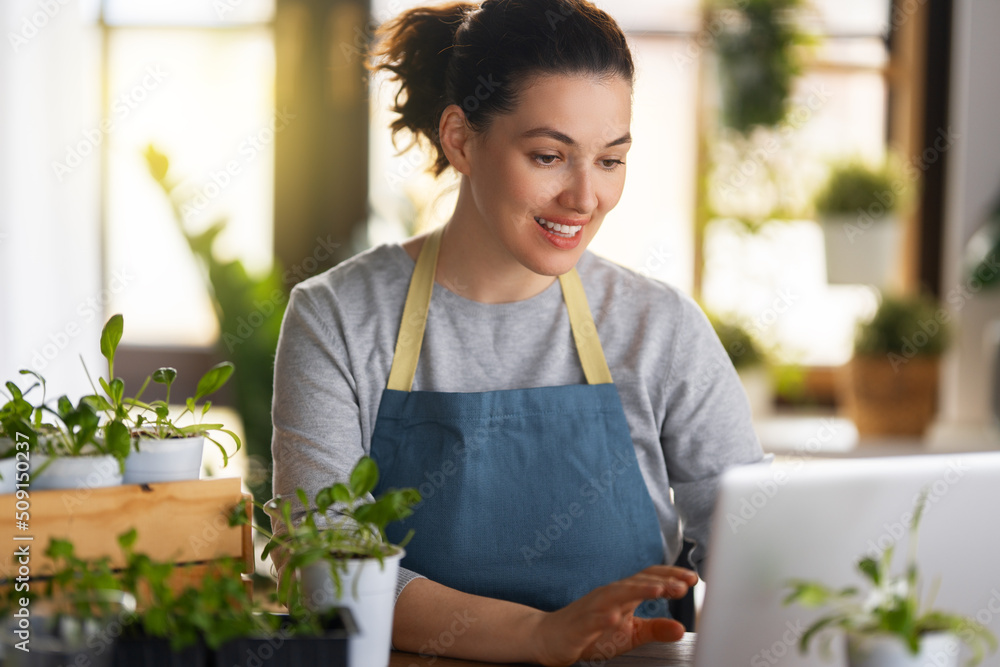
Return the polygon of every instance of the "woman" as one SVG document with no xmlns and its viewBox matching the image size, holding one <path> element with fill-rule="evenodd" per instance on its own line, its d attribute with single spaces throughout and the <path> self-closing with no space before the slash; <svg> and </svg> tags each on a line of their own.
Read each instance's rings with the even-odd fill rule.
<svg viewBox="0 0 1000 667">
<path fill-rule="evenodd" d="M 611 18 L 584 0 L 487 0 L 481 5 L 458 3 L 408 10 L 381 28 L 376 68 L 390 71 L 401 82 L 393 131 L 410 130 L 435 150 L 435 175 L 453 167 L 461 176 L 457 205 L 443 229 L 394 245 L 380 245 L 295 288 L 286 314 L 276 360 L 274 492 L 289 497 L 299 485 L 310 493 L 345 477 L 359 457 L 370 452 L 381 468 L 380 488 L 417 486 L 425 498 L 402 530 L 414 529 L 397 591 L 393 638 L 395 648 L 484 660 L 559 665 L 624 652 L 644 642 L 677 640 L 684 628 L 667 617 L 664 599 L 681 597 L 698 578 L 692 571 L 674 566 L 683 533 L 697 543 L 693 564 L 700 565 L 718 476 L 728 466 L 761 460 L 745 396 L 721 345 L 697 306 L 674 289 L 594 256 L 585 250 L 622 193 L 629 147 L 633 64 L 623 33 Z"/>
</svg>

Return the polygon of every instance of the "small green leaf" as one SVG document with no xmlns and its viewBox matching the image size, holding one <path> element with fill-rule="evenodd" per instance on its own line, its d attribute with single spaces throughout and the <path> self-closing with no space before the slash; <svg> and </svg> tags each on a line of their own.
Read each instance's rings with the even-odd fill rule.
<svg viewBox="0 0 1000 667">
<path fill-rule="evenodd" d="M 108 360 L 109 366 L 112 371 L 108 376 L 113 376 L 113 367 L 116 350 L 123 334 L 123 316 L 120 314 L 114 314 L 103 327 L 100 343 L 101 354 Z"/>
<path fill-rule="evenodd" d="M 344 503 L 350 502 L 353 498 L 351 491 L 344 483 L 337 483 L 332 487 L 332 493 L 334 501 Z"/>
<path fill-rule="evenodd" d="M 125 458 L 130 453 L 131 437 L 128 427 L 120 421 L 116 420 L 107 424 L 105 428 L 105 445 L 109 453 L 120 459 Z"/>
<path fill-rule="evenodd" d="M 325 513 L 330 506 L 334 504 L 334 497 L 331 487 L 326 487 L 317 492 L 316 499 L 317 508 L 320 513 Z"/>
<path fill-rule="evenodd" d="M 870 557 L 867 557 L 858 562 L 858 569 L 877 586 L 881 583 L 881 573 L 878 561 Z"/>
<path fill-rule="evenodd" d="M 177 375 L 176 369 L 169 367 L 164 367 L 155 371 L 152 376 L 153 381 L 160 384 L 170 385 L 175 379 Z"/>
<path fill-rule="evenodd" d="M 235 367 L 231 362 L 226 361 L 220 363 L 213 367 L 200 379 L 196 390 L 195 403 L 203 397 L 211 394 L 218 390 L 226 383 L 233 372 Z"/>
<path fill-rule="evenodd" d="M 14 400 L 18 400 L 23 398 L 23 394 L 17 386 L 17 385 L 10 381 L 8 381 L 5 383 L 8 390 L 12 396 Z"/>
<path fill-rule="evenodd" d="M 126 549 L 131 549 L 135 544 L 137 537 L 137 532 L 135 528 L 133 528 L 128 531 L 118 536 L 118 541 L 121 548 Z"/>
<path fill-rule="evenodd" d="M 377 465 L 371 457 L 367 456 L 363 456 L 358 462 L 351 474 L 350 481 L 350 485 L 354 495 L 359 497 L 371 492 L 375 487 L 378 481 L 379 474 Z"/>
</svg>

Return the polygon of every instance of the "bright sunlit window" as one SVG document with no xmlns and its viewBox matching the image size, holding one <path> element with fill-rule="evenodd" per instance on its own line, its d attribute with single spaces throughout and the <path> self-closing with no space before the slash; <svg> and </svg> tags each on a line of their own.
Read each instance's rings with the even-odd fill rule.
<svg viewBox="0 0 1000 667">
<path fill-rule="evenodd" d="M 274 0 L 248 0 L 240 2 L 132 2 L 108 0 L 104 9 L 107 38 L 105 119 L 112 124 L 106 135 L 108 153 L 106 195 L 106 272 L 126 277 L 108 310 L 128 313 L 127 343 L 212 346 L 219 332 L 205 280 L 176 224 L 164 194 L 149 175 L 142 152 L 151 143 L 171 159 L 171 173 L 188 205 L 182 210 L 183 224 L 195 233 L 224 217 L 229 223 L 214 248 L 225 258 L 241 259 L 250 271 L 263 272 L 270 267 L 272 253 L 274 138 L 283 120 L 275 115 L 274 88 L 275 57 L 271 22 Z"/>
</svg>

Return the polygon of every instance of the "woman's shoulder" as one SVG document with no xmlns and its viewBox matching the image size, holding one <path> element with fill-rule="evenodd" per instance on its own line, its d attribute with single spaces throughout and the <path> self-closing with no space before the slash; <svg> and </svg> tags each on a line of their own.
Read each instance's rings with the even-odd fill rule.
<svg viewBox="0 0 1000 667">
<path fill-rule="evenodd" d="M 412 262 L 401 245 L 397 243 L 386 243 L 369 248 L 341 262 L 324 272 L 298 283 L 292 290 L 294 297 L 304 297 L 314 301 L 334 300 L 339 301 L 366 298 L 380 293 L 382 299 L 395 288 L 401 286 L 405 292 L 412 269 Z"/>
<path fill-rule="evenodd" d="M 700 310 L 694 300 L 677 287 L 651 276 L 648 271 L 629 268 L 587 250 L 582 256 L 577 266 L 593 311 L 595 304 L 615 304 L 616 309 L 627 307 L 650 314 L 671 318 L 691 309 Z"/>
</svg>

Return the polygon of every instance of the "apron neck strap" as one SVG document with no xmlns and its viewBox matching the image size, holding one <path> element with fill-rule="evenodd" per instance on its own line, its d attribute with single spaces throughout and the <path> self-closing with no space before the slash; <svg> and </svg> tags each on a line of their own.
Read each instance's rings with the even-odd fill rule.
<svg viewBox="0 0 1000 667">
<path fill-rule="evenodd" d="M 428 236 L 421 249 L 410 281 L 388 381 L 386 388 L 409 392 L 412 387 L 424 335 L 434 281 L 443 228 L 439 227 Z M 578 272 L 574 268 L 559 277 L 564 300 L 566 304 L 576 347 L 588 384 L 607 384 L 613 382 Z"/>
</svg>

